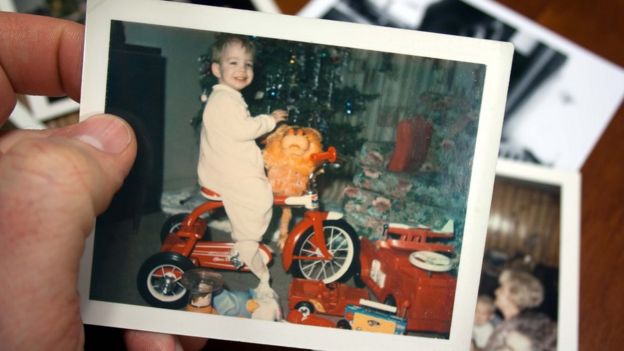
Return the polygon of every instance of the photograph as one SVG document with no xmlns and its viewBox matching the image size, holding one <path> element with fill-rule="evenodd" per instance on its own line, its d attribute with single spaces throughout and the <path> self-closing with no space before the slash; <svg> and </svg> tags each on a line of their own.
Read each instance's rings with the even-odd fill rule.
<svg viewBox="0 0 624 351">
<path fill-rule="evenodd" d="M 1 127 L 0 131 L 8 131 L 16 128 L 23 129 L 32 129 L 37 130 L 47 128 L 44 124 L 32 118 L 28 109 L 23 102 L 18 100 L 14 108 L 9 117 L 9 122 Z"/>
<path fill-rule="evenodd" d="M 171 1 L 204 5 L 226 7 L 245 10 L 254 10 L 262 12 L 271 13 L 280 13 L 280 10 L 276 3 L 272 0 L 204 0 L 166 0 Z"/>
<path fill-rule="evenodd" d="M 312 0 L 299 12 L 299 16 L 392 27 L 512 42 L 515 48 L 499 157 L 571 171 L 579 170 L 624 97 L 624 70 L 536 24 L 493 1 L 476 0 Z"/>
<path fill-rule="evenodd" d="M 133 127 L 139 148 L 134 166 L 108 210 L 100 216 L 84 253 L 80 282 L 84 323 L 274 345 L 318 349 L 377 349 L 383 345 L 451 350 L 469 347 L 476 301 L 513 47 L 507 43 L 172 2 L 137 1 L 132 4 L 111 0 L 89 3 L 81 118 L 103 112 L 119 115 Z"/>
<path fill-rule="evenodd" d="M 580 173 L 568 172 L 501 159 L 497 165 L 497 176 L 495 181 L 478 298 L 476 306 L 472 344 L 474 350 L 498 350 L 504 344 L 513 345 L 513 350 L 577 350 L 578 346 L 579 253 L 580 247 Z"/>
<path fill-rule="evenodd" d="M 86 11 L 86 0 L 0 0 L 0 11 L 8 11 L 47 16 L 65 19 L 84 24 Z M 79 103 L 68 97 L 53 97 L 26 95 L 26 104 L 33 120 L 31 124 L 40 125 L 44 122 L 79 110 Z"/>
</svg>

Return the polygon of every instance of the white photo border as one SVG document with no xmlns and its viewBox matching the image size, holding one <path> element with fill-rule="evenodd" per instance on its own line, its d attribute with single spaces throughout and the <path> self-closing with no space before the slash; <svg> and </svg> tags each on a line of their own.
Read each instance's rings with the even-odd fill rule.
<svg viewBox="0 0 624 351">
<path fill-rule="evenodd" d="M 278 14 L 282 12 L 281 11 L 278 5 L 272 0 L 251 0 L 252 3 L 257 10 L 262 12 L 269 13 L 274 13 Z"/>
<path fill-rule="evenodd" d="M 16 8 L 13 0 L 0 0 L 0 11 L 16 12 Z"/>
<path fill-rule="evenodd" d="M 511 44 L 410 31 L 296 17 L 160 1 L 140 0 L 133 1 L 109 0 L 98 0 L 88 2 L 82 101 L 80 113 L 81 120 L 105 111 L 105 96 L 111 21 L 116 20 L 209 31 L 234 33 L 271 38 L 427 57 L 483 64 L 486 68 L 478 131 L 471 175 L 464 232 L 471 234 L 471 240 L 463 241 L 462 258 L 459 264 L 456 290 L 453 315 L 449 339 L 436 339 L 423 337 L 362 333 L 355 336 L 352 332 L 338 329 L 314 327 L 216 316 L 90 300 L 89 295 L 94 239 L 92 234 L 87 242 L 80 273 L 81 310 L 84 323 L 207 337 L 248 342 L 317 349 L 344 349 L 377 350 L 380 346 L 399 349 L 416 347 L 439 350 L 459 350 L 469 346 L 491 198 L 513 48 Z"/>
<path fill-rule="evenodd" d="M 527 164 L 522 162 L 499 159 L 496 170 L 497 175 L 510 180 L 528 182 L 535 185 L 545 185 L 558 187 L 560 192 L 560 217 L 559 222 L 560 226 L 559 239 L 559 278 L 557 332 L 557 350 L 576 351 L 578 347 L 579 303 L 580 249 L 580 215 L 581 193 L 581 176 L 579 172 L 556 170 L 542 166 Z"/>
</svg>

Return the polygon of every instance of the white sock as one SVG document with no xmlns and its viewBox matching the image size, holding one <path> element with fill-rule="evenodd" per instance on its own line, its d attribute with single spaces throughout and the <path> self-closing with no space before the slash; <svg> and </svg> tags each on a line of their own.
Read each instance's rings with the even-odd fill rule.
<svg viewBox="0 0 624 351">
<path fill-rule="evenodd" d="M 239 241 L 234 244 L 234 249 L 239 252 L 240 258 L 249 268 L 254 275 L 260 279 L 260 285 L 264 285 L 269 286 L 270 276 L 268 268 L 263 261 L 259 249 L 259 243 L 252 241 Z"/>
</svg>

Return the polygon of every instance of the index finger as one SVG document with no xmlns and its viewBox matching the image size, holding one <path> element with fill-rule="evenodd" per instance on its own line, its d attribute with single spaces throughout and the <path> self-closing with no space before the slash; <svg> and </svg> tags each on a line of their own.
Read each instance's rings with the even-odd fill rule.
<svg viewBox="0 0 624 351">
<path fill-rule="evenodd" d="M 82 66 L 82 57 L 84 34 L 84 26 L 74 22 L 47 17 L 15 13 L 0 12 L 0 122 L 3 122 L 15 105 L 15 94 L 19 93 L 35 95 L 58 96 L 68 95 L 77 101 L 80 97 L 80 81 Z"/>
</svg>

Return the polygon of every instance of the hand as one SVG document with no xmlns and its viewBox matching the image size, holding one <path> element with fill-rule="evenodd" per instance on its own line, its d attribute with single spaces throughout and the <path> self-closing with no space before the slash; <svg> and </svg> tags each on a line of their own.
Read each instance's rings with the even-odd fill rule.
<svg viewBox="0 0 624 351">
<path fill-rule="evenodd" d="M 136 140 L 128 124 L 114 116 L 100 115 L 76 125 L 60 129 L 39 131 L 12 131 L 0 135 L 0 264 L 3 268 L 3 283 L 0 298 L 0 338 L 5 349 L 46 349 L 77 350 L 83 348 L 84 334 L 79 309 L 79 296 L 76 288 L 79 264 L 85 241 L 95 222 L 95 216 L 105 210 L 133 164 L 136 152 Z M 68 95 L 78 101 L 79 97 L 84 30 L 81 25 L 51 18 L 0 12 L 0 126 L 6 121 L 16 102 L 16 93 L 41 94 L 51 96 Z M 125 334 L 129 349 L 172 350 L 180 344 L 202 347 L 206 339 L 178 339 L 169 335 L 133 331 Z"/>
<path fill-rule="evenodd" d="M 273 111 L 271 114 L 275 120 L 276 124 L 283 121 L 287 120 L 288 116 L 288 112 L 284 110 L 280 109 Z"/>
</svg>

